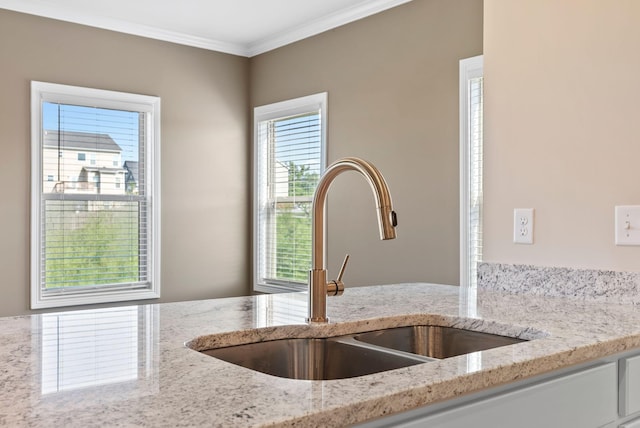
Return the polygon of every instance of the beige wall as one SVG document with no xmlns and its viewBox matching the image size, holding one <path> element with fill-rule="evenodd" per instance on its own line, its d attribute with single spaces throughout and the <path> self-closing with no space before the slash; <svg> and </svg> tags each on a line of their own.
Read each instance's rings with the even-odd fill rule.
<svg viewBox="0 0 640 428">
<path fill-rule="evenodd" d="M 375 163 L 388 180 L 399 219 L 398 240 L 379 242 L 372 194 L 364 180 L 353 173 L 343 174 L 332 186 L 329 203 L 328 268 L 333 276 L 347 251 L 352 255 L 345 277 L 346 286 L 407 281 L 458 283 L 459 192 L 458 167 L 458 60 L 482 53 L 482 0 L 415 0 L 410 3 L 251 59 L 251 105 L 256 106 L 324 91 L 328 91 L 328 156 L 330 161 L 346 156 L 360 156 Z"/>
<path fill-rule="evenodd" d="M 484 54 L 485 68 L 485 243 L 484 260 L 556 266 L 583 267 L 640 271 L 640 247 L 615 247 L 614 242 L 614 205 L 640 204 L 640 78 L 640 3 L 636 0 L 570 0 L 485 0 Z M 512 243 L 513 208 L 536 208 L 535 245 L 516 245 Z"/>
<path fill-rule="evenodd" d="M 400 223 L 397 241 L 378 242 L 372 196 L 363 179 L 352 174 L 340 177 L 331 192 L 329 264 L 333 273 L 347 250 L 353 256 L 345 279 L 349 285 L 420 280 L 451 283 L 458 281 L 458 60 L 482 53 L 482 0 L 415 0 L 411 3 L 251 59 L 242 58 L 38 17 L 0 10 L 0 130 L 0 181 L 4 183 L 5 201 L 0 206 L 0 316 L 29 313 L 29 182 L 30 178 L 29 81 L 34 80 L 161 96 L 162 102 L 162 302 L 246 294 L 249 290 L 250 248 L 250 107 L 322 91 L 329 91 L 329 159 L 353 155 L 370 159 L 383 171 L 390 185 Z"/>
<path fill-rule="evenodd" d="M 26 15 L 0 10 L 0 177 L 4 196 L 0 209 L 0 316 L 29 312 L 29 185 L 30 181 L 29 82 L 34 80 L 161 96 L 162 102 L 162 301 L 170 301 L 246 294 L 248 290 L 249 217 L 248 82 L 248 59 Z"/>
</svg>

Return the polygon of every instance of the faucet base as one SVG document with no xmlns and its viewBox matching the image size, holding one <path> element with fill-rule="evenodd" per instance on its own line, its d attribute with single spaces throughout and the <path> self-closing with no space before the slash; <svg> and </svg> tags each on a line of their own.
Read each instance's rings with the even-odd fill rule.
<svg viewBox="0 0 640 428">
<path fill-rule="evenodd" d="M 327 271 L 324 269 L 313 269 L 309 271 L 309 317 L 307 318 L 307 322 L 312 323 L 328 323 L 328 319 L 326 315 L 327 282 Z"/>
<path fill-rule="evenodd" d="M 329 323 L 329 318 L 328 317 L 316 319 L 305 318 L 305 322 L 308 324 L 313 325 L 315 324 L 320 325 Z"/>
</svg>

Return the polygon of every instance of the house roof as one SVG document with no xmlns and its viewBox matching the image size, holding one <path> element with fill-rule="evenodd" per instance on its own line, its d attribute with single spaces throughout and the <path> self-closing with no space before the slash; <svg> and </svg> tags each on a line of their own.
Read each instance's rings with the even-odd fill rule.
<svg viewBox="0 0 640 428">
<path fill-rule="evenodd" d="M 121 147 L 107 134 L 70 131 L 63 131 L 60 133 L 56 130 L 45 130 L 44 135 L 44 147 L 58 147 L 58 138 L 60 134 L 60 144 L 63 149 L 72 149 L 92 151 L 122 152 Z"/>
<path fill-rule="evenodd" d="M 130 160 L 124 162 L 124 168 L 130 172 L 134 180 L 137 184 L 138 180 L 138 161 L 128 161 Z"/>
</svg>

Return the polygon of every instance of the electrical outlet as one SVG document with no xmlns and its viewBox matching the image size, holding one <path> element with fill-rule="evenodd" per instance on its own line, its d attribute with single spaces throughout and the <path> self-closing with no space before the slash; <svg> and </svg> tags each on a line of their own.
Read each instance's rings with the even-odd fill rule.
<svg viewBox="0 0 640 428">
<path fill-rule="evenodd" d="M 518 209 L 514 209 L 514 225 L 513 242 L 520 244 L 533 244 L 534 220 L 534 208 L 529 208 L 525 209 L 522 208 Z"/>
</svg>

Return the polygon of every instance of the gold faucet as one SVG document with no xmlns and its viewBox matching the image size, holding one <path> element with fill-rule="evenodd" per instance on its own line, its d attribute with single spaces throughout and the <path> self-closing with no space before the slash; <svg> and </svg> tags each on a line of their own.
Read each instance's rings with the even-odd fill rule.
<svg viewBox="0 0 640 428">
<path fill-rule="evenodd" d="M 327 281 L 327 272 L 324 259 L 325 243 L 325 205 L 329 188 L 334 179 L 344 171 L 353 170 L 364 176 L 373 191 L 377 206 L 378 221 L 381 240 L 393 239 L 396 237 L 395 228 L 397 221 L 396 214 L 393 210 L 391 197 L 388 187 L 384 178 L 374 165 L 364 160 L 353 157 L 349 157 L 338 160 L 329 166 L 320 179 L 313 198 L 312 235 L 313 250 L 312 255 L 312 268 L 309 273 L 309 316 L 306 320 L 311 323 L 325 323 L 329 321 L 326 315 L 326 299 L 327 295 L 333 296 L 342 294 L 344 287 L 342 278 L 349 256 L 347 254 L 336 280 Z"/>
</svg>

